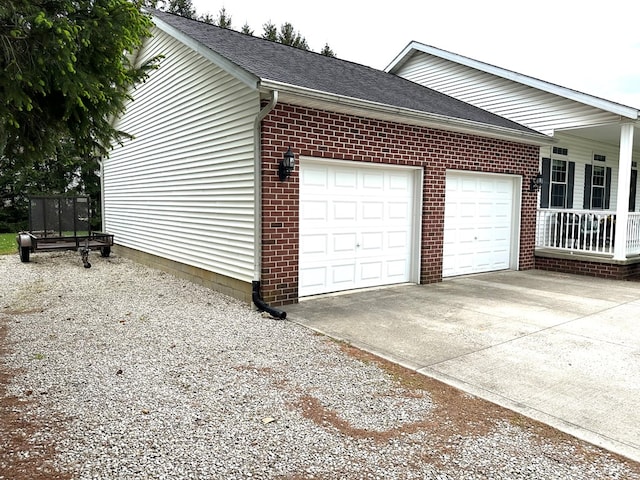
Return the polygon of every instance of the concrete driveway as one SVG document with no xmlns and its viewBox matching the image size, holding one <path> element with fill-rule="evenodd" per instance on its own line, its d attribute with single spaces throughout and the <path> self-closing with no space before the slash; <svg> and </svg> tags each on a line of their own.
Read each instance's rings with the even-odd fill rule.
<svg viewBox="0 0 640 480">
<path fill-rule="evenodd" d="M 553 426 L 578 437 L 640 462 L 640 283 L 615 281 L 532 270 L 519 272 L 509 271 L 457 278 L 430 285 L 407 285 L 311 299 L 287 307 L 288 318 L 332 337 L 343 340 L 424 374 Z"/>
</svg>

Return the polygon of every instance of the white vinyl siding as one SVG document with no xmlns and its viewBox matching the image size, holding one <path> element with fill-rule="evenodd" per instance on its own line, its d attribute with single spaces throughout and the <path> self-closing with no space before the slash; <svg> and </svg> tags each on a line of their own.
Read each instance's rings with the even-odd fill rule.
<svg viewBox="0 0 640 480">
<path fill-rule="evenodd" d="M 117 244 L 244 281 L 251 281 L 254 275 L 255 241 L 254 121 L 259 109 L 259 94 L 181 43 L 156 29 L 154 37 L 145 45 L 140 62 L 159 54 L 164 56 L 159 69 L 152 71 L 148 80 L 133 92 L 134 101 L 128 104 L 126 113 L 116 127 L 136 137 L 115 148 L 104 164 L 104 217 L 106 230 L 114 235 Z"/>
<path fill-rule="evenodd" d="M 551 147 L 545 147 L 541 148 L 541 156 L 544 157 L 575 162 L 574 192 L 573 201 L 573 209 L 582 209 L 584 204 L 585 164 L 594 164 L 593 159 L 594 153 L 606 156 L 606 162 L 595 162 L 599 165 L 612 168 L 611 184 L 612 188 L 610 200 L 609 210 L 615 211 L 617 203 L 615 187 L 618 180 L 618 171 L 619 149 L 615 146 L 560 133 L 555 135 L 558 140 L 557 145 L 567 149 L 569 155 L 565 156 L 555 155 L 551 153 Z M 640 192 L 636 192 L 636 210 L 640 209 Z M 633 158 L 634 161 L 640 161 L 640 157 L 636 154 Z"/>
<path fill-rule="evenodd" d="M 554 130 L 604 124 L 617 121 L 620 117 L 608 112 L 491 74 L 422 52 L 414 52 L 396 73 L 400 76 L 514 121 L 548 135 L 552 135 Z"/>
</svg>

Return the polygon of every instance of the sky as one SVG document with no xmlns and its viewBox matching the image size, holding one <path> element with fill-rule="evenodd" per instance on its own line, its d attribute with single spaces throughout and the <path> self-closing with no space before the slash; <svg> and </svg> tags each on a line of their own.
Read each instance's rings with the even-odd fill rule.
<svg viewBox="0 0 640 480">
<path fill-rule="evenodd" d="M 215 18 L 223 7 L 232 20 L 232 28 L 239 31 L 246 22 L 260 37 L 264 24 L 270 21 L 277 26 L 289 21 L 305 38 L 311 50 L 319 52 L 327 42 L 339 58 L 383 69 L 412 41 L 416 41 L 582 92 L 640 109 L 640 0 L 610 0 L 606 2 L 571 0 L 446 0 L 394 0 L 389 2 L 350 0 L 326 0 L 315 2 L 280 0 L 191 0 L 198 14 L 211 13 Z"/>
</svg>

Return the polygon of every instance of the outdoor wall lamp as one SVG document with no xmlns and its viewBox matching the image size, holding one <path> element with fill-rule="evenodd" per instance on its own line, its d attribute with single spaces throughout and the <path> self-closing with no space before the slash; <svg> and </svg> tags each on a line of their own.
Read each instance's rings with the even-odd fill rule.
<svg viewBox="0 0 640 480">
<path fill-rule="evenodd" d="M 279 163 L 278 169 L 278 173 L 280 181 L 284 181 L 288 177 L 289 177 L 294 169 L 295 164 L 295 160 L 294 153 L 292 152 L 290 147 L 287 148 L 289 149 L 285 152 L 284 157 Z"/>
<path fill-rule="evenodd" d="M 543 184 L 543 177 L 541 173 L 538 173 L 536 176 L 531 178 L 530 181 L 530 186 L 529 190 L 530 192 L 534 192 L 539 191 Z"/>
</svg>

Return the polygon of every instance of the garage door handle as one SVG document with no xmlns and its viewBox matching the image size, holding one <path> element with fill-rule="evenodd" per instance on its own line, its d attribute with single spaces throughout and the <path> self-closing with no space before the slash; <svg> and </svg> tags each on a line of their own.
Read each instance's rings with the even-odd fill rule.
<svg viewBox="0 0 640 480">
<path fill-rule="evenodd" d="M 358 242 L 356 245 L 356 248 L 359 248 L 360 246 L 360 245 Z"/>
</svg>

